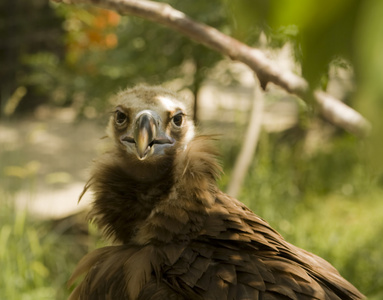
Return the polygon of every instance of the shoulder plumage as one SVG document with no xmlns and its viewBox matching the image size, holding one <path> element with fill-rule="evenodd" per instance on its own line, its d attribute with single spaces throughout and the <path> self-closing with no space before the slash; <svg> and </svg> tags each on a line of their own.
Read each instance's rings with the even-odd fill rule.
<svg viewBox="0 0 383 300">
<path fill-rule="evenodd" d="M 184 150 L 179 152 L 175 161 L 175 186 L 179 188 L 185 196 L 194 198 L 201 201 L 206 207 L 210 207 L 215 202 L 215 194 L 217 190 L 217 186 L 216 181 L 222 172 L 222 168 L 217 159 L 218 153 L 212 143 L 214 136 L 201 135 L 195 137 L 186 145 Z"/>
</svg>

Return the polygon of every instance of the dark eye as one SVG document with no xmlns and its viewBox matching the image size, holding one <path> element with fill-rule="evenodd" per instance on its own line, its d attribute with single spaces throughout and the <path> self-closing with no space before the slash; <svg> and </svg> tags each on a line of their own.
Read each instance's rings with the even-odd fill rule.
<svg viewBox="0 0 383 300">
<path fill-rule="evenodd" d="M 122 112 L 118 110 L 115 113 L 115 122 L 116 124 L 121 126 L 122 125 L 126 122 L 127 118 L 126 114 L 125 114 Z"/>
<path fill-rule="evenodd" d="M 183 117 L 184 117 L 183 113 L 179 113 L 174 116 L 173 115 L 172 122 L 176 127 L 181 127 L 183 123 Z"/>
</svg>

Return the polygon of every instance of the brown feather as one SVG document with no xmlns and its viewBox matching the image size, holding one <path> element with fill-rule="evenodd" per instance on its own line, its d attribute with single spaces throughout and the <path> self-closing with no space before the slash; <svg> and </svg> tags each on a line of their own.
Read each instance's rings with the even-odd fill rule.
<svg viewBox="0 0 383 300">
<path fill-rule="evenodd" d="M 88 189 L 93 192 L 94 200 L 91 216 L 104 231 L 105 235 L 114 237 L 121 245 L 97 249 L 81 260 L 69 281 L 70 286 L 85 273 L 85 277 L 73 292 L 70 299 L 124 299 L 128 300 L 165 299 L 242 299 L 364 299 L 363 295 L 340 275 L 328 262 L 288 243 L 262 219 L 237 200 L 219 191 L 216 181 L 222 170 L 216 159 L 217 154 L 208 136 L 194 136 L 194 126 L 187 118 L 188 112 L 177 95 L 162 88 L 143 86 L 119 93 L 117 97 L 117 106 L 128 115 L 124 129 L 115 126 L 112 116 L 108 129 L 109 150 L 96 161 L 91 178 L 84 189 L 84 194 Z M 143 110 L 155 110 L 160 128 L 164 133 L 172 135 L 174 143 L 163 153 L 141 161 L 127 151 L 126 145 L 121 143 L 120 135 L 133 126 L 134 115 Z M 171 116 L 179 110 L 183 111 L 186 119 L 180 128 L 171 127 Z"/>
</svg>

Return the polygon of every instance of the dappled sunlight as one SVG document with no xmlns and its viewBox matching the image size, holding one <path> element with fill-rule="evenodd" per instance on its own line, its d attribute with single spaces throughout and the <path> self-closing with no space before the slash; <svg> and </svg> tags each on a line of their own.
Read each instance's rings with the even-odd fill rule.
<svg viewBox="0 0 383 300">
<path fill-rule="evenodd" d="M 287 241 L 325 258 L 338 269 L 340 273 L 371 299 L 383 300 L 383 168 L 382 109 L 383 19 L 380 15 L 383 5 L 379 0 L 307 1 L 303 0 L 275 1 L 165 1 L 175 8 L 173 17 L 182 18 L 186 16 L 210 26 L 227 36 L 230 53 L 216 52 L 162 25 L 93 6 L 80 6 L 48 2 L 20 0 L 16 2 L 0 4 L 0 18 L 6 26 L 0 27 L 0 64 L 0 263 L 2 270 L 0 277 L 5 286 L 0 289 L 0 299 L 66 299 L 70 293 L 66 283 L 77 262 L 85 253 L 109 242 L 100 238 L 99 230 L 86 220 L 92 196 L 89 191 L 78 201 L 88 179 L 93 159 L 104 151 L 105 127 L 112 112 L 111 105 L 114 93 L 137 84 L 160 84 L 186 97 L 192 112 L 195 107 L 197 126 L 196 133 L 215 134 L 217 147 L 222 154 L 220 158 L 224 171 L 219 183 L 223 191 L 234 181 L 233 168 L 243 145 L 251 139 L 244 136 L 251 118 L 258 79 L 254 81 L 255 69 L 264 88 L 264 108 L 260 110 L 260 133 L 249 169 L 244 170 L 244 179 L 237 197 L 284 236 Z M 236 61 L 242 42 L 258 60 L 252 66 Z M 343 118 L 352 125 L 359 111 L 367 120 L 360 134 L 338 120 Z M 327 99 L 351 109 L 337 111 L 316 99 L 315 89 Z M 209 45 L 219 34 L 215 33 L 204 44 Z"/>
</svg>

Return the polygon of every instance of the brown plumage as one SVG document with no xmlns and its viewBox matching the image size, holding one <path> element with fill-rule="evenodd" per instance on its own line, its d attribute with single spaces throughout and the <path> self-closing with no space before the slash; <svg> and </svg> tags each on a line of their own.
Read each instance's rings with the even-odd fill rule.
<svg viewBox="0 0 383 300">
<path fill-rule="evenodd" d="M 206 136 L 196 136 L 186 107 L 177 95 L 163 88 L 142 86 L 119 93 L 116 98 L 117 104 L 108 126 L 109 148 L 95 163 L 92 175 L 84 191 L 92 190 L 94 198 L 92 215 L 108 237 L 113 237 L 119 244 L 98 249 L 85 256 L 79 263 L 70 280 L 71 285 L 81 274 L 86 276 L 72 293 L 70 299 L 141 299 L 303 299 L 364 299 L 363 295 L 340 275 L 328 262 L 288 243 L 263 220 L 238 201 L 221 192 L 215 182 L 222 170 L 216 160 L 216 153 Z"/>
</svg>

